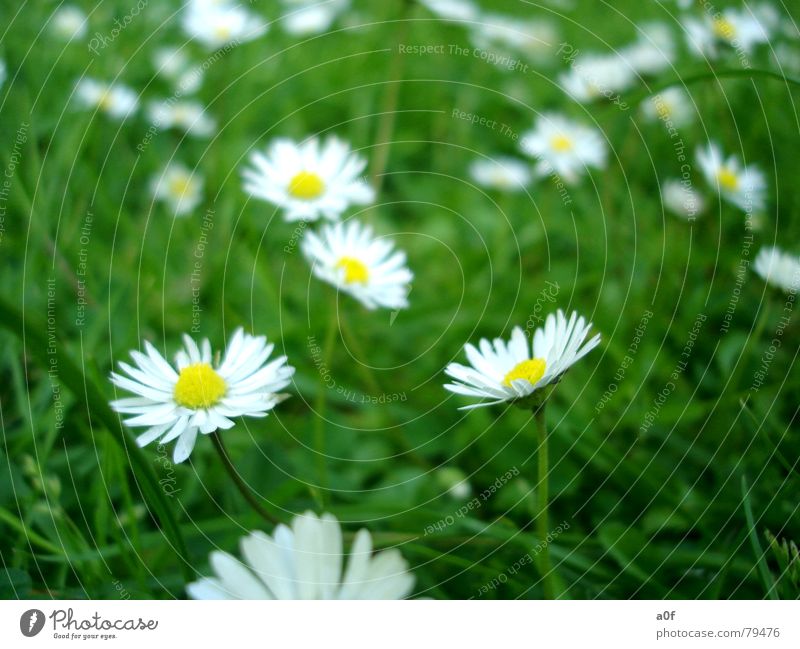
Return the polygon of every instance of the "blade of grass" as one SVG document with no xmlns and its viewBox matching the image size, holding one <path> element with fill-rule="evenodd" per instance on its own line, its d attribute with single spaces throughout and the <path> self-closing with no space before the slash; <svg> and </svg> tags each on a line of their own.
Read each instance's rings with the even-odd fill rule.
<svg viewBox="0 0 800 649">
<path fill-rule="evenodd" d="M 775 581 L 766 562 L 765 554 L 759 541 L 754 519 L 750 498 L 750 491 L 748 487 L 746 477 L 743 475 L 741 479 L 742 501 L 748 528 L 748 533 L 752 548 L 756 556 L 758 572 L 766 590 L 767 596 L 771 599 L 779 599 L 777 592 Z"/>
</svg>

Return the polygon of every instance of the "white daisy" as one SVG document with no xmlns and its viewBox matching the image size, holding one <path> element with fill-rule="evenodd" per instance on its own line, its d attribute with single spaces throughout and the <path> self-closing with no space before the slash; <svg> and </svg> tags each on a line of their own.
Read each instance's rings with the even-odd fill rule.
<svg viewBox="0 0 800 649">
<path fill-rule="evenodd" d="M 334 21 L 342 11 L 348 7 L 349 0 L 328 0 L 324 3 L 317 0 L 283 0 L 288 7 L 280 20 L 282 27 L 287 33 L 298 37 L 323 33 L 329 30 Z"/>
<path fill-rule="evenodd" d="M 738 157 L 734 155 L 724 158 L 721 148 L 714 142 L 710 142 L 705 149 L 698 148 L 696 153 L 697 161 L 708 184 L 720 194 L 722 198 L 737 206 L 746 212 L 763 209 L 765 205 L 767 184 L 763 174 L 755 165 L 744 166 Z"/>
<path fill-rule="evenodd" d="M 517 16 L 508 16 L 500 14 L 483 14 L 478 22 L 472 24 L 470 33 L 473 44 L 477 47 L 482 49 L 501 48 L 524 54 L 539 61 L 552 52 L 554 45 L 558 43 L 558 31 L 551 22 L 539 20 L 522 20 Z"/>
<path fill-rule="evenodd" d="M 301 247 L 316 276 L 340 290 L 351 295 L 370 310 L 380 307 L 399 309 L 408 307 L 409 284 L 414 277 L 407 267 L 405 252 L 394 250 L 394 245 L 386 238 L 375 238 L 371 228 L 356 221 L 345 223 L 325 224 L 318 234 L 309 230 L 302 240 Z"/>
<path fill-rule="evenodd" d="M 479 15 L 478 7 L 470 0 L 419 0 L 428 10 L 445 20 L 462 21 L 469 21 L 476 20 Z"/>
<path fill-rule="evenodd" d="M 705 198 L 689 184 L 677 179 L 670 179 L 663 182 L 661 188 L 663 206 L 678 216 L 691 221 L 704 212 L 706 205 Z"/>
<path fill-rule="evenodd" d="M 652 22 L 638 26 L 639 38 L 632 44 L 624 48 L 621 53 L 622 57 L 633 70 L 641 74 L 650 75 L 655 75 L 671 67 L 676 53 L 676 47 L 672 32 L 668 26 L 661 22 Z"/>
<path fill-rule="evenodd" d="M 172 83 L 184 93 L 194 93 L 201 87 L 203 79 L 203 72 L 202 67 L 193 65 L 187 53 L 182 49 L 175 47 L 163 47 L 156 50 L 153 56 L 153 64 L 157 73 Z"/>
<path fill-rule="evenodd" d="M 513 158 L 502 157 L 488 159 L 484 158 L 476 159 L 470 164 L 469 171 L 471 177 L 477 184 L 487 188 L 508 191 L 521 191 L 531 183 L 532 175 L 529 164 Z"/>
<path fill-rule="evenodd" d="M 695 119 L 697 112 L 691 97 L 687 91 L 680 87 L 672 86 L 644 100 L 641 105 L 641 111 L 646 120 L 652 122 L 661 121 L 669 126 L 680 127 L 688 125 Z"/>
<path fill-rule="evenodd" d="M 51 27 L 54 33 L 61 38 L 68 41 L 82 39 L 87 35 L 88 29 L 88 21 L 87 17 L 82 10 L 72 5 L 61 5 L 54 13 L 52 18 Z"/>
<path fill-rule="evenodd" d="M 101 111 L 116 119 L 123 119 L 134 113 L 138 106 L 138 97 L 136 92 L 130 88 L 121 84 L 110 84 L 90 78 L 82 78 L 76 83 L 75 94 L 76 101 L 84 107 Z"/>
<path fill-rule="evenodd" d="M 321 144 L 317 138 L 312 138 L 299 144 L 284 138 L 277 139 L 270 144 L 265 153 L 255 152 L 250 157 L 251 167 L 243 172 L 245 190 L 253 196 L 277 205 L 285 210 L 284 216 L 287 221 L 316 220 L 321 216 L 335 221 L 351 204 L 366 204 L 374 200 L 374 192 L 361 176 L 367 161 L 352 152 L 349 145 L 335 137 L 331 137 Z"/>
<path fill-rule="evenodd" d="M 752 12 L 728 8 L 713 15 L 706 15 L 702 19 L 688 18 L 684 21 L 683 25 L 688 45 L 692 51 L 700 55 L 713 58 L 719 55 L 719 46 L 723 45 L 737 50 L 741 49 L 746 53 L 751 53 L 755 45 L 769 41 L 769 30 Z"/>
<path fill-rule="evenodd" d="M 776 247 L 769 247 L 761 249 L 753 264 L 754 271 L 768 283 L 779 288 L 784 291 L 794 293 L 800 289 L 800 260 L 798 256 L 787 253 Z"/>
<path fill-rule="evenodd" d="M 196 39 L 209 48 L 216 49 L 252 40 L 266 33 L 268 27 L 257 15 L 243 7 L 205 1 L 199 2 L 195 1 L 190 3 L 184 11 L 182 23 L 183 28 L 189 37 Z"/>
<path fill-rule="evenodd" d="M 414 578 L 398 549 L 390 549 L 373 554 L 371 534 L 364 528 L 355 534 L 346 570 L 344 566 L 343 536 L 340 524 L 332 514 L 325 513 L 320 517 L 310 511 L 294 518 L 290 527 L 279 523 L 272 536 L 256 530 L 239 540 L 243 562 L 225 552 L 217 551 L 210 553 L 210 563 L 215 576 L 187 584 L 187 592 L 192 599 L 234 599 L 251 600 L 262 599 L 297 600 L 325 599 L 352 600 L 405 599 L 413 590 Z"/>
<path fill-rule="evenodd" d="M 565 183 L 573 183 L 590 167 L 601 169 L 605 166 L 607 152 L 606 145 L 599 131 L 559 115 L 555 114 L 543 114 L 538 119 L 534 129 L 524 134 L 520 145 L 523 152 L 540 159 L 535 168 L 538 175 L 548 175 L 554 173 L 561 177 Z"/>
<path fill-rule="evenodd" d="M 148 108 L 149 116 L 154 125 L 160 128 L 176 128 L 184 131 L 189 135 L 200 137 L 209 137 L 216 131 L 216 121 L 206 113 L 206 109 L 201 103 L 194 101 L 177 101 L 169 99 L 158 102 L 152 102 Z"/>
<path fill-rule="evenodd" d="M 613 100 L 623 91 L 629 88 L 635 80 L 635 75 L 634 71 L 623 58 L 616 54 L 604 55 L 593 54 L 578 56 L 572 64 L 569 72 L 560 75 L 559 82 L 563 90 L 575 100 L 581 102 L 588 102 L 603 98 Z"/>
<path fill-rule="evenodd" d="M 178 464 L 187 459 L 193 450 L 198 433 L 209 434 L 219 429 L 230 429 L 235 423 L 230 419 L 242 416 L 263 417 L 277 404 L 288 396 L 277 392 L 289 384 L 295 369 L 287 365 L 285 355 L 265 363 L 275 347 L 263 336 L 257 337 L 246 334 L 240 327 L 233 335 L 221 363 L 216 367 L 212 366 L 212 353 L 209 341 L 204 339 L 199 347 L 189 335 L 184 336 L 185 347 L 176 354 L 174 367 L 167 362 L 149 342 L 144 342 L 145 352 L 131 351 L 136 367 L 120 361 L 120 367 L 128 376 L 112 372 L 111 379 L 115 386 L 134 393 L 137 397 L 115 400 L 110 405 L 118 412 L 133 416 L 123 421 L 127 426 L 148 428 L 136 441 L 142 447 L 158 439 L 162 445 L 177 439 L 172 460 Z"/>
<path fill-rule="evenodd" d="M 203 183 L 202 176 L 180 163 L 170 163 L 160 174 L 153 178 L 151 185 L 152 191 L 155 198 L 168 204 L 175 216 L 183 216 L 193 210 L 200 202 L 202 197 Z"/>
<path fill-rule="evenodd" d="M 445 372 L 456 381 L 443 387 L 457 394 L 489 399 L 460 409 L 468 409 L 492 405 L 508 401 L 525 400 L 522 405 L 527 405 L 540 395 L 532 398 L 533 393 L 557 382 L 566 371 L 600 343 L 600 334 L 586 341 L 592 325 L 574 311 L 568 320 L 560 309 L 556 314 L 549 314 L 543 327 L 537 329 L 533 335 L 532 350 L 524 331 L 519 327 L 514 327 L 509 343 L 499 338 L 492 343 L 486 339 L 481 339 L 477 348 L 470 344 L 465 345 L 465 350 L 470 366 L 454 363 L 449 364 Z"/>
</svg>

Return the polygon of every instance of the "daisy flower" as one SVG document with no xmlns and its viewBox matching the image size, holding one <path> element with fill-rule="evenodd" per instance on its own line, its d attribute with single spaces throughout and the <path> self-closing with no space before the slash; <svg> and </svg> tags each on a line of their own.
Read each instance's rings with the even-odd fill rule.
<svg viewBox="0 0 800 649">
<path fill-rule="evenodd" d="M 543 327 L 537 329 L 533 335 L 532 350 L 523 328 L 515 327 L 508 343 L 498 337 L 493 343 L 486 339 L 481 339 L 477 348 L 470 344 L 465 345 L 465 350 L 470 366 L 454 363 L 449 364 L 445 372 L 456 381 L 443 387 L 457 394 L 488 399 L 479 403 L 461 407 L 467 409 L 517 401 L 524 406 L 530 405 L 537 399 L 544 399 L 546 394 L 533 395 L 538 391 L 556 383 L 565 372 L 600 343 L 599 333 L 586 342 L 592 325 L 574 311 L 568 319 L 559 309 L 556 314 L 549 314 Z"/>
<path fill-rule="evenodd" d="M 301 247 L 312 268 L 313 273 L 322 280 L 351 295 L 370 310 L 380 307 L 399 309 L 409 307 L 407 298 L 413 276 L 406 264 L 406 254 L 401 251 L 395 251 L 392 243 L 386 239 L 374 237 L 371 228 L 354 221 L 347 223 L 325 224 L 319 234 L 309 231 L 302 240 Z"/>
<path fill-rule="evenodd" d="M 155 199 L 167 203 L 175 216 L 183 216 L 190 212 L 200 203 L 202 197 L 203 177 L 181 163 L 171 163 L 158 175 L 154 178 L 151 184 L 152 192 Z"/>
<path fill-rule="evenodd" d="M 64 40 L 70 41 L 84 38 L 87 34 L 88 30 L 88 20 L 85 14 L 78 8 L 72 5 L 61 5 L 54 13 L 52 17 L 51 27 L 54 33 Z"/>
<path fill-rule="evenodd" d="M 420 3 L 433 13 L 444 20 L 461 21 L 469 21 L 476 20 L 479 15 L 478 7 L 470 0 L 419 0 Z"/>
<path fill-rule="evenodd" d="M 688 45 L 695 53 L 705 56 L 716 57 L 719 53 L 719 45 L 724 45 L 734 49 L 740 49 L 747 53 L 751 53 L 755 45 L 769 41 L 769 32 L 766 26 L 752 13 L 743 9 L 728 8 L 713 15 L 707 15 L 702 19 L 688 18 L 683 24 Z"/>
<path fill-rule="evenodd" d="M 210 49 L 215 49 L 252 40 L 266 33 L 268 26 L 254 13 L 240 6 L 230 6 L 223 3 L 217 3 L 206 0 L 191 2 L 184 11 L 182 23 L 183 29 L 189 37 L 197 40 Z"/>
<path fill-rule="evenodd" d="M 568 183 L 573 183 L 590 167 L 601 169 L 605 166 L 607 152 L 605 143 L 599 131 L 556 114 L 544 114 L 539 117 L 533 130 L 522 135 L 521 147 L 524 152 L 539 159 L 535 169 L 538 175 L 547 175 L 555 173 Z"/>
<path fill-rule="evenodd" d="M 350 204 L 367 204 L 374 199 L 374 191 L 360 176 L 366 166 L 366 160 L 353 153 L 347 144 L 335 137 L 330 137 L 323 144 L 315 137 L 298 144 L 282 137 L 272 142 L 264 153 L 254 152 L 250 158 L 252 166 L 243 172 L 245 190 L 253 196 L 277 205 L 285 210 L 286 221 L 314 221 L 321 216 L 335 221 Z"/>
<path fill-rule="evenodd" d="M 746 212 L 763 209 L 765 205 L 766 181 L 762 172 L 754 166 L 744 166 L 735 154 L 725 158 L 719 145 L 714 142 L 710 142 L 705 149 L 698 148 L 696 154 L 697 161 L 708 184 L 719 193 L 722 198 L 742 209 Z"/>
<path fill-rule="evenodd" d="M 176 47 L 163 47 L 156 50 L 153 56 L 153 64 L 157 73 L 176 86 L 184 93 L 194 93 L 201 87 L 203 79 L 203 71 L 201 67 L 193 65 L 185 51 Z"/>
<path fill-rule="evenodd" d="M 609 55 L 586 55 L 578 57 L 573 63 L 570 71 L 561 75 L 559 81 L 563 90 L 575 100 L 584 103 L 603 98 L 614 99 L 618 94 L 631 86 L 635 79 L 634 70 L 628 65 L 626 61 L 616 54 Z"/>
<path fill-rule="evenodd" d="M 517 16 L 513 17 L 499 14 L 485 14 L 480 17 L 480 21 L 472 24 L 470 34 L 473 44 L 480 49 L 500 48 L 521 53 L 537 60 L 541 60 L 551 52 L 554 44 L 558 42 L 558 33 L 555 27 L 551 22 L 538 20 L 522 20 Z"/>
<path fill-rule="evenodd" d="M 642 102 L 641 107 L 642 114 L 647 121 L 654 122 L 658 121 L 667 122 L 676 127 L 683 127 L 692 122 L 696 116 L 696 110 L 690 95 L 685 89 L 678 87 L 670 87 L 655 95 L 650 97 Z"/>
<path fill-rule="evenodd" d="M 672 32 L 668 26 L 661 22 L 652 22 L 638 26 L 639 38 L 632 44 L 624 48 L 621 53 L 622 57 L 633 70 L 641 74 L 650 75 L 658 74 L 671 66 L 676 54 L 676 47 Z"/>
<path fill-rule="evenodd" d="M 177 439 L 172 459 L 176 464 L 185 461 L 193 450 L 198 433 L 209 434 L 219 429 L 230 429 L 235 423 L 230 419 L 242 416 L 263 417 L 288 395 L 277 392 L 289 384 L 295 369 L 287 365 L 285 355 L 265 363 L 275 347 L 263 336 L 257 337 L 246 334 L 240 327 L 233 335 L 221 363 L 212 366 L 212 353 L 209 341 L 204 339 L 200 346 L 188 335 L 184 336 L 184 347 L 176 355 L 173 368 L 148 341 L 144 343 L 146 353 L 131 351 L 135 367 L 123 362 L 119 364 L 125 374 L 112 372 L 111 380 L 114 385 L 138 396 L 111 401 L 112 408 L 120 413 L 132 416 L 123 421 L 127 426 L 148 428 L 136 441 L 142 447 L 158 439 L 162 445 Z"/>
<path fill-rule="evenodd" d="M 332 514 L 326 513 L 319 517 L 309 511 L 294 518 L 290 527 L 279 523 L 272 536 L 256 530 L 239 540 L 243 562 L 225 552 L 217 551 L 210 553 L 210 563 L 215 576 L 204 578 L 187 585 L 187 592 L 192 599 L 294 600 L 326 599 L 351 600 L 405 599 L 413 590 L 414 578 L 398 549 L 390 549 L 373 554 L 371 534 L 364 528 L 355 534 L 346 570 L 344 566 L 343 536 L 340 524 Z"/>
<path fill-rule="evenodd" d="M 482 158 L 473 161 L 469 168 L 469 173 L 474 182 L 486 188 L 508 191 L 521 191 L 532 181 L 532 175 L 529 164 L 513 158 L 502 157 L 487 159 Z"/>
<path fill-rule="evenodd" d="M 76 101 L 85 108 L 99 110 L 116 119 L 123 119 L 134 113 L 138 106 L 138 97 L 136 92 L 129 87 L 119 84 L 110 84 L 90 78 L 82 78 L 76 83 L 75 94 Z"/>
<path fill-rule="evenodd" d="M 176 128 L 184 131 L 189 135 L 200 137 L 208 137 L 216 131 L 216 121 L 206 113 L 206 109 L 201 103 L 194 101 L 176 101 L 169 99 L 164 101 L 150 103 L 148 110 L 151 121 L 160 128 Z"/>
<path fill-rule="evenodd" d="M 318 0 L 285 0 L 283 4 L 287 5 L 287 10 L 280 19 L 282 27 L 287 33 L 298 37 L 323 33 L 329 30 L 334 21 L 342 11 L 348 7 L 348 0 L 329 0 L 325 3 Z"/>
<path fill-rule="evenodd" d="M 676 215 L 683 218 L 691 221 L 704 212 L 706 205 L 705 198 L 693 188 L 680 180 L 676 179 L 670 179 L 663 182 L 661 189 L 662 198 L 664 207 Z"/>
<path fill-rule="evenodd" d="M 800 258 L 794 255 L 785 252 L 776 247 L 769 247 L 761 249 L 753 264 L 754 271 L 769 284 L 777 287 L 784 291 L 794 293 L 800 288 Z"/>
</svg>

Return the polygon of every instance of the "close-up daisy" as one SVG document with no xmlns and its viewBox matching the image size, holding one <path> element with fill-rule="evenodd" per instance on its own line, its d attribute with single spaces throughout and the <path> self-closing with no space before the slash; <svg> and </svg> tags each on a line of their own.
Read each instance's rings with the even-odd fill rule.
<svg viewBox="0 0 800 649">
<path fill-rule="evenodd" d="M 199 203 L 202 197 L 203 183 L 203 177 L 196 171 L 190 169 L 181 163 L 173 162 L 168 165 L 160 174 L 153 178 L 151 185 L 153 194 L 155 199 L 166 203 L 175 216 L 184 216 L 193 210 Z"/>
<path fill-rule="evenodd" d="M 767 247 L 760 250 L 753 264 L 753 270 L 768 283 L 786 292 L 796 293 L 800 287 L 800 257 L 787 253 L 776 247 Z"/>
<path fill-rule="evenodd" d="M 711 142 L 705 147 L 699 147 L 696 152 L 697 161 L 707 183 L 724 199 L 748 213 L 761 210 L 765 207 L 767 184 L 763 173 L 754 165 L 744 165 L 738 156 L 732 155 L 725 157 L 720 146 L 716 142 Z"/>
<path fill-rule="evenodd" d="M 404 252 L 395 250 L 394 245 L 388 238 L 374 236 L 372 228 L 353 220 L 346 223 L 324 224 L 319 232 L 308 231 L 301 242 L 302 249 L 316 276 L 341 291 L 349 294 L 371 310 L 380 307 L 399 309 L 408 307 L 408 296 L 413 275 L 406 265 L 406 256 Z"/>
<path fill-rule="evenodd" d="M 93 79 L 84 77 L 77 82 L 75 89 L 75 99 L 78 104 L 85 108 L 98 110 L 116 119 L 124 119 L 135 112 L 139 102 L 137 93 L 127 86 L 120 84 L 110 84 Z"/>
<path fill-rule="evenodd" d="M 478 158 L 469 165 L 469 174 L 473 181 L 482 187 L 504 191 L 521 191 L 532 182 L 532 174 L 530 165 L 517 159 L 508 157 Z"/>
<path fill-rule="evenodd" d="M 602 136 L 598 130 L 556 114 L 541 114 L 533 129 L 523 134 L 520 146 L 523 152 L 539 159 L 535 169 L 538 175 L 543 176 L 555 173 L 567 183 L 573 183 L 591 167 L 602 169 L 606 165 L 607 148 Z"/>
<path fill-rule="evenodd" d="M 457 394 L 485 399 L 478 403 L 464 406 L 460 409 L 469 409 L 502 403 L 520 401 L 526 406 L 534 393 L 558 382 L 565 372 L 600 343 L 600 335 L 596 334 L 587 341 L 592 325 L 574 311 L 568 319 L 560 309 L 554 314 L 548 315 L 543 326 L 537 329 L 533 335 L 532 346 L 521 327 L 515 327 L 508 342 L 498 338 L 492 342 L 481 338 L 477 348 L 469 343 L 464 347 L 470 366 L 450 362 L 445 371 L 454 381 L 443 386 L 448 390 Z"/>
<path fill-rule="evenodd" d="M 322 217 L 335 221 L 351 204 L 369 204 L 374 198 L 374 192 L 361 175 L 366 166 L 366 160 L 352 151 L 348 144 L 335 137 L 329 137 L 323 143 L 317 138 L 311 138 L 299 144 L 285 138 L 274 140 L 264 152 L 254 152 L 250 157 L 251 166 L 243 170 L 244 189 L 253 196 L 283 208 L 286 221 L 312 221 Z"/>
<path fill-rule="evenodd" d="M 192 599 L 264 600 L 268 599 L 291 600 L 353 600 L 357 599 L 378 600 L 405 599 L 412 591 L 415 579 L 399 550 L 389 549 L 374 553 L 372 538 L 368 530 L 362 528 L 355 534 L 346 567 L 342 529 L 336 517 L 328 513 L 318 516 L 310 511 L 293 518 L 291 527 L 279 523 L 272 536 L 260 531 L 254 531 L 240 539 L 242 562 L 227 552 L 217 551 L 210 553 L 210 564 L 215 576 L 203 578 L 187 585 L 187 592 Z"/>
<path fill-rule="evenodd" d="M 216 131 L 216 122 L 208 113 L 205 107 L 198 101 L 176 101 L 169 99 L 151 103 L 148 107 L 149 116 L 153 124 L 162 129 L 177 128 L 192 136 L 199 137 L 209 137 Z"/>
<path fill-rule="evenodd" d="M 267 32 L 268 28 L 267 24 L 256 14 L 241 6 L 203 1 L 192 0 L 184 10 L 183 23 L 183 29 L 188 36 L 198 41 L 210 49 L 218 49 L 226 46 L 238 44 L 255 39 Z"/>
<path fill-rule="evenodd" d="M 268 344 L 266 337 L 248 335 L 240 328 L 235 331 L 220 363 L 214 365 L 210 342 L 206 339 L 199 345 L 188 335 L 184 335 L 184 347 L 176 354 L 174 366 L 168 363 L 151 343 L 144 341 L 145 353 L 130 351 L 135 366 L 120 362 L 123 373 L 112 372 L 111 380 L 114 385 L 138 396 L 113 401 L 111 405 L 117 412 L 131 416 L 122 422 L 128 426 L 148 428 L 136 440 L 142 447 L 156 440 L 162 445 L 177 439 L 172 460 L 179 464 L 187 459 L 194 448 L 198 433 L 207 434 L 231 428 L 235 417 L 263 417 L 288 395 L 277 392 L 289 384 L 295 369 L 287 364 L 285 355 L 267 362 L 275 344 Z"/>
<path fill-rule="evenodd" d="M 702 194 L 689 184 L 683 181 L 676 179 L 668 179 L 662 183 L 661 188 L 662 199 L 664 207 L 676 215 L 687 220 L 693 220 L 704 212 L 706 207 L 706 201 Z"/>
</svg>

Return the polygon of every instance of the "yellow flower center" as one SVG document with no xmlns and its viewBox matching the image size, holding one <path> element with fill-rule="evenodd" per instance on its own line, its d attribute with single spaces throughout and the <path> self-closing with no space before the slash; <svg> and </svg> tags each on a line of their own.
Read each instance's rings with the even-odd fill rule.
<svg viewBox="0 0 800 649">
<path fill-rule="evenodd" d="M 317 198 L 325 191 L 325 183 L 316 173 L 304 171 L 301 171 L 293 177 L 289 184 L 289 193 L 296 198 L 303 200 L 312 200 Z"/>
<path fill-rule="evenodd" d="M 345 277 L 345 282 L 349 284 L 356 283 L 366 284 L 369 278 L 369 271 L 366 265 L 359 260 L 351 257 L 343 257 L 337 262 L 336 267 L 344 269 Z"/>
<path fill-rule="evenodd" d="M 734 172 L 727 168 L 722 167 L 718 172 L 716 176 L 721 187 L 728 190 L 733 191 L 737 190 L 739 186 L 739 178 Z"/>
<path fill-rule="evenodd" d="M 171 194 L 179 198 L 185 197 L 187 193 L 189 193 L 191 186 L 190 178 L 186 177 L 177 177 L 172 180 L 169 185 L 169 189 Z"/>
<path fill-rule="evenodd" d="M 99 98 L 97 102 L 98 107 L 102 110 L 107 111 L 111 109 L 113 105 L 113 101 L 112 92 L 109 90 L 105 90 Z"/>
<path fill-rule="evenodd" d="M 665 121 L 671 117 L 673 111 L 671 106 L 666 102 L 662 100 L 656 104 L 656 109 L 657 115 L 660 119 Z"/>
<path fill-rule="evenodd" d="M 542 378 L 546 369 L 546 363 L 543 359 L 537 358 L 521 361 L 510 371 L 506 375 L 503 381 L 503 385 L 507 387 L 512 387 L 512 381 L 523 379 L 532 384 L 534 384 Z"/>
<path fill-rule="evenodd" d="M 174 399 L 179 405 L 193 409 L 203 409 L 215 405 L 224 395 L 227 389 L 226 383 L 208 363 L 196 363 L 187 366 L 182 369 L 174 389 Z"/>
<path fill-rule="evenodd" d="M 573 144 L 571 139 L 563 135 L 557 135 L 551 138 L 551 147 L 556 151 L 561 152 L 565 152 L 569 151 L 573 148 Z"/>
<path fill-rule="evenodd" d="M 727 19 L 720 17 L 718 17 L 713 20 L 713 24 L 712 28 L 715 35 L 719 38 L 727 40 L 731 40 L 735 37 L 736 29 L 734 25 Z"/>
<path fill-rule="evenodd" d="M 214 32 L 219 41 L 229 40 L 231 35 L 231 30 L 229 26 L 225 25 L 220 25 L 215 28 Z"/>
</svg>

